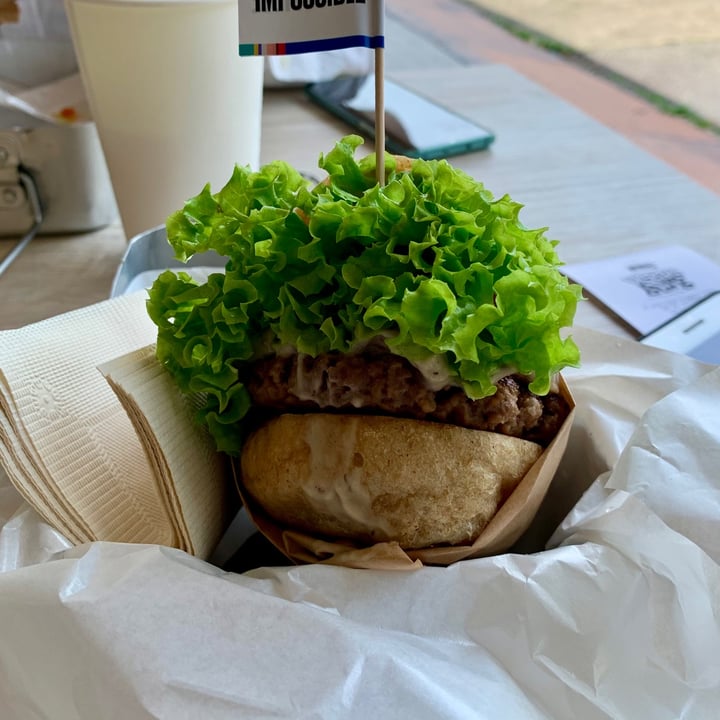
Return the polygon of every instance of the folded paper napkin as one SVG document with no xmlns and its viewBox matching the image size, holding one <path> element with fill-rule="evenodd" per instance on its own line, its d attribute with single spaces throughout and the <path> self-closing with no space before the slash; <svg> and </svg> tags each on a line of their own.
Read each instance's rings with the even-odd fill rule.
<svg viewBox="0 0 720 720">
<path fill-rule="evenodd" d="M 193 403 L 179 394 L 155 359 L 153 345 L 156 329 L 145 312 L 145 292 L 137 292 L 68 313 L 22 328 L 0 332 L 0 461 L 16 488 L 49 524 L 74 543 L 98 540 L 159 544 L 179 548 L 201 557 L 208 557 L 227 526 L 234 506 L 222 457 L 214 451 L 208 436 L 192 422 Z"/>
</svg>

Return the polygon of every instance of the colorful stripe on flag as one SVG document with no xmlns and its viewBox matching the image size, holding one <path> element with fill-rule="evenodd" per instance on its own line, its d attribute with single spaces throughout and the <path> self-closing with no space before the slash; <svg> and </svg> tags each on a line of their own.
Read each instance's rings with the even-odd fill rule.
<svg viewBox="0 0 720 720">
<path fill-rule="evenodd" d="M 355 47 L 384 48 L 384 0 L 238 0 L 239 42 L 239 54 L 243 56 L 266 55 L 286 55 L 334 50 Z"/>
<path fill-rule="evenodd" d="M 354 35 L 335 38 L 284 43 L 244 44 L 239 44 L 239 55 L 244 56 L 273 55 L 286 55 L 342 49 L 353 47 L 366 47 L 372 49 L 384 47 L 384 36 L 378 36 L 371 37 L 367 36 Z"/>
</svg>

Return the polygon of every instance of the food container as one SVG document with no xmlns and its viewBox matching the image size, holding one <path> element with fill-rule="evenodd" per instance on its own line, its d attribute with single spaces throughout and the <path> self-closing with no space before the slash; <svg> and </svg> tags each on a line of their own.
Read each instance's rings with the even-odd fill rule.
<svg viewBox="0 0 720 720">
<path fill-rule="evenodd" d="M 117 220 L 115 197 L 95 125 L 84 110 L 84 92 L 79 76 L 63 3 L 56 0 L 20 0 L 17 4 L 17 12 L 0 22 L 0 236 L 18 236 L 31 229 L 36 221 L 35 195 L 39 196 L 42 219 L 38 230 L 44 234 L 71 233 L 95 230 Z"/>
<path fill-rule="evenodd" d="M 2 128 L 4 116 L 0 107 L 0 236 L 20 235 L 32 227 L 34 220 L 32 201 L 22 181 L 20 168 L 32 179 L 41 202 L 43 217 L 40 232 L 44 234 L 74 233 L 94 230 L 105 226 L 118 219 L 114 195 L 94 123 L 66 125 L 37 124 L 33 127 L 28 120 L 24 125 Z"/>
</svg>

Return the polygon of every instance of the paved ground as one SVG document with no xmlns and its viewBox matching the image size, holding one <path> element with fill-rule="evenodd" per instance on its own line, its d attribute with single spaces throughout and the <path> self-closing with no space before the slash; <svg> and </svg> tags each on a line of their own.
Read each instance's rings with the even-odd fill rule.
<svg viewBox="0 0 720 720">
<path fill-rule="evenodd" d="M 716 0 L 465 0 L 485 10 L 489 11 L 576 50 L 590 60 L 690 109 L 720 127 L 720 2 Z"/>
<path fill-rule="evenodd" d="M 595 6 L 624 6 L 631 16 L 630 6 L 644 7 L 653 21 L 647 21 L 648 27 L 661 27 L 661 15 L 649 13 L 654 7 L 675 8 L 676 17 L 666 9 L 664 17 L 672 30 L 678 34 L 685 7 L 699 7 L 704 1 L 708 18 L 716 16 L 715 5 L 720 11 L 720 0 L 421 0 L 386 0 L 387 22 L 387 68 L 419 67 L 490 62 L 504 64 L 552 92 L 706 187 L 720 194 L 720 133 L 701 127 L 681 116 L 670 114 L 642 96 L 582 63 L 522 39 L 489 17 L 485 8 L 495 4 L 508 12 L 513 8 L 534 6 L 538 22 L 545 16 L 537 9 L 544 5 L 549 15 L 551 5 L 580 8 Z M 589 25 L 588 37 L 607 37 L 628 38 L 631 30 L 614 30 L 608 25 L 603 29 L 598 15 Z M 556 27 L 568 27 L 568 20 L 563 13 L 557 13 Z M 699 87 L 689 79 L 679 83 L 688 87 Z M 714 86 L 709 94 L 713 100 L 720 95 Z M 643 24 L 635 14 L 637 33 Z M 654 33 L 657 41 L 671 36 Z M 527 11 L 523 16 L 526 25 L 531 14 Z"/>
</svg>

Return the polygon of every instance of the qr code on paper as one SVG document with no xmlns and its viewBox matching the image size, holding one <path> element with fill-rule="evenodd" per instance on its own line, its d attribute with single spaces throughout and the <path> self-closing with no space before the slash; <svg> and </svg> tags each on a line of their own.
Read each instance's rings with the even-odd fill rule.
<svg viewBox="0 0 720 720">
<path fill-rule="evenodd" d="M 646 293 L 647 297 L 655 297 L 671 295 L 678 292 L 683 292 L 695 288 L 694 283 L 687 278 L 682 271 L 674 268 L 657 268 L 651 265 L 643 267 L 653 268 L 639 272 L 623 279 L 626 281 L 637 286 Z"/>
</svg>

